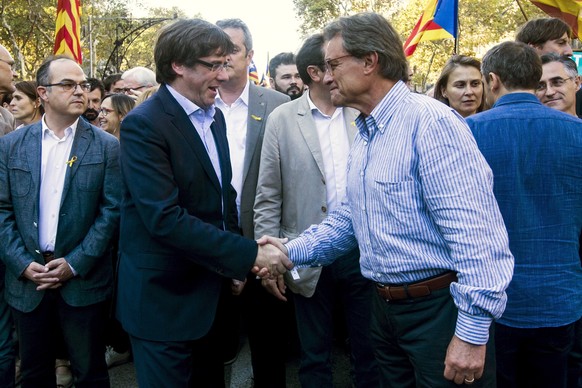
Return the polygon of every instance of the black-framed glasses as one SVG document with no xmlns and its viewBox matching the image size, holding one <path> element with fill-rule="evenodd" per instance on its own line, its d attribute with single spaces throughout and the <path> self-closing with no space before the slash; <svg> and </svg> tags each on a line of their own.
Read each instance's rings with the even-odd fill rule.
<svg viewBox="0 0 582 388">
<path fill-rule="evenodd" d="M 349 57 L 353 57 L 353 55 L 349 54 L 348 54 L 334 58 L 326 60 L 325 61 L 325 70 L 331 74 L 333 74 L 333 72 L 338 65 L 340 65 L 336 61 L 340 60 L 341 59 Z M 333 62 L 337 63 L 331 63 Z"/>
<path fill-rule="evenodd" d="M 140 90 L 149 86 L 145 85 L 141 85 L 136 87 L 131 88 L 127 87 L 123 88 L 115 88 L 113 91 L 116 93 L 122 93 L 126 94 L 133 90 Z"/>
<path fill-rule="evenodd" d="M 99 113 L 104 116 L 106 116 L 115 111 L 112 109 L 110 109 L 103 107 L 99 109 Z"/>
<path fill-rule="evenodd" d="M 225 70 L 228 66 L 228 62 L 224 63 L 213 63 L 198 59 L 195 59 L 195 62 L 202 65 L 206 67 L 213 72 L 215 72 Z"/>
<path fill-rule="evenodd" d="M 51 84 L 42 85 L 40 86 L 46 87 L 50 87 L 57 86 L 61 87 L 62 90 L 66 92 L 75 90 L 78 87 L 76 86 L 80 87 L 83 92 L 90 92 L 91 88 L 91 83 L 85 81 L 83 82 L 77 83 L 73 81 L 62 81 L 62 82 Z"/>
<path fill-rule="evenodd" d="M 15 69 L 15 62 L 13 60 L 11 61 L 3 59 L 0 58 L 0 61 L 5 63 L 10 66 L 11 70 L 14 71 Z"/>
<path fill-rule="evenodd" d="M 549 80 L 548 81 L 549 85 L 553 88 L 557 88 L 563 86 L 566 82 L 567 81 L 573 79 L 573 77 L 562 78 L 560 77 L 556 77 Z M 545 82 L 540 82 L 536 89 L 536 92 L 543 92 L 547 90 L 547 83 Z"/>
</svg>

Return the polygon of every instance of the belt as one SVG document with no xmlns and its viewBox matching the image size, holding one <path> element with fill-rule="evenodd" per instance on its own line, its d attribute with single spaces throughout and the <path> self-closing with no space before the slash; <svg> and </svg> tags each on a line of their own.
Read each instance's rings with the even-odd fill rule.
<svg viewBox="0 0 582 388">
<path fill-rule="evenodd" d="M 434 291 L 448 287 L 453 282 L 457 281 L 456 273 L 452 272 L 447 272 L 441 275 L 413 283 L 396 286 L 391 286 L 380 284 L 376 284 L 376 290 L 381 297 L 387 301 L 409 300 L 430 295 Z"/>
<path fill-rule="evenodd" d="M 45 251 L 47 252 L 42 252 L 42 255 L 45 261 L 45 264 L 48 263 L 56 258 L 54 255 L 54 252 L 50 251 Z"/>
</svg>

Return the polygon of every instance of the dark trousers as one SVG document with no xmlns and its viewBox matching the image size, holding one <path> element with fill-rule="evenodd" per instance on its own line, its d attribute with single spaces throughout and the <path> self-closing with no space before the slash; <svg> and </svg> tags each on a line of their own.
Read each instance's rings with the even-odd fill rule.
<svg viewBox="0 0 582 388">
<path fill-rule="evenodd" d="M 371 304 L 374 290 L 372 283 L 361 275 L 358 254 L 338 258 L 333 264 L 323 269 L 314 295 L 309 298 L 294 294 L 297 324 L 301 348 L 301 358 L 299 376 L 302 387 L 324 388 L 333 386 L 331 354 L 332 350 L 334 318 L 333 309 L 337 303 L 341 304 L 344 314 L 349 338 L 355 378 L 355 386 L 359 388 L 366 387 L 377 388 L 379 379 L 377 362 L 374 357 L 370 334 Z"/>
<path fill-rule="evenodd" d="M 294 313 L 292 304 L 290 300 L 290 292 L 287 292 L 288 302 L 283 302 L 277 299 L 263 288 L 260 281 L 253 275 L 248 278 L 242 295 L 243 301 L 243 316 L 246 322 L 249 343 L 255 388 L 286 388 L 286 371 L 285 364 L 289 349 L 289 333 L 294 333 Z"/>
<path fill-rule="evenodd" d="M 76 388 L 95 387 L 110 387 L 109 378 L 104 353 L 104 326 L 107 312 L 105 302 L 81 307 L 74 307 L 65 303 L 58 291 L 51 290 L 46 292 L 40 304 L 32 312 L 24 313 L 12 308 L 19 342 L 21 362 L 21 388 L 54 388 L 56 384 L 55 369 L 55 362 L 58 336 L 53 335 L 60 327 L 71 363 Z"/>
<path fill-rule="evenodd" d="M 498 388 L 523 387 L 533 388 L 540 387 L 565 388 L 567 380 L 567 358 L 574 342 L 574 323 L 560 327 L 527 329 L 510 327 L 500 324 L 496 324 L 496 347 Z"/>
<path fill-rule="evenodd" d="M 198 340 L 175 342 L 162 342 L 145 340 L 130 335 L 135 368 L 136 368 L 138 384 L 140 388 L 158 388 L 162 387 L 183 388 L 224 388 L 224 368 L 220 340 L 217 327 L 213 325 L 208 334 Z"/>
<path fill-rule="evenodd" d="M 376 295 L 374 299 L 372 326 L 372 336 L 374 343 L 376 356 L 381 372 L 381 387 L 407 388 L 420 387 L 432 388 L 443 387 L 458 387 L 455 383 L 444 378 L 444 364 L 447 348 L 454 334 L 458 312 L 448 288 L 433 292 L 430 296 L 407 301 L 394 301 L 388 302 Z M 483 377 L 470 387 L 495 387 L 495 358 L 492 334 L 488 343 Z"/>
<path fill-rule="evenodd" d="M 4 275 L 5 269 L 4 264 L 0 264 L 0 387 L 10 388 L 14 387 L 15 371 L 15 360 L 13 334 L 13 322 L 9 307 L 4 298 Z"/>
<path fill-rule="evenodd" d="M 582 319 L 579 319 L 575 324 L 574 344 L 568 358 L 568 388 L 582 388 Z"/>
</svg>

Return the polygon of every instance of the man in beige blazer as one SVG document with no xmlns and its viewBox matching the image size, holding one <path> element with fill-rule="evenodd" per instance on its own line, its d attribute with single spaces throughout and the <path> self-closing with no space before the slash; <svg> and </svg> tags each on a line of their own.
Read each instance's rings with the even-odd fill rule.
<svg viewBox="0 0 582 388">
<path fill-rule="evenodd" d="M 300 98 L 283 105 L 274 110 L 268 118 L 262 150 L 255 204 L 255 236 L 267 235 L 293 239 L 311 225 L 320 223 L 342 200 L 345 195 L 347 162 L 349 149 L 356 133 L 355 119 L 359 112 L 348 108 L 336 108 L 331 102 L 329 87 L 323 81 L 325 70 L 323 54 L 323 36 L 316 34 L 306 40 L 296 57 L 297 68 L 305 84 L 309 85 L 309 90 Z M 341 303 L 345 315 L 354 363 L 356 387 L 375 387 L 379 386 L 377 365 L 374 358 L 369 333 L 373 287 L 360 273 L 359 254 L 356 249 L 327 267 L 300 269 L 285 277 L 285 282 L 294 293 L 297 323 L 301 347 L 301 361 L 299 375 L 302 387 L 333 387 L 330 355 L 333 337 L 333 306 Z M 265 281 L 265 286 L 281 299 L 285 300 L 282 278 L 276 281 Z"/>
</svg>

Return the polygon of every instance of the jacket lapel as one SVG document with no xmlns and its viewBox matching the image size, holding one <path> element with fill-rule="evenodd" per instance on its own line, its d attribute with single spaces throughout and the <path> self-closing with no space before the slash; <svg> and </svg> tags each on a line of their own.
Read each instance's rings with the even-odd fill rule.
<svg viewBox="0 0 582 388">
<path fill-rule="evenodd" d="M 67 195 L 73 178 L 77 172 L 80 165 L 87 151 L 92 140 L 92 135 L 90 131 L 90 125 L 81 118 L 79 118 L 76 131 L 68 161 L 70 161 L 67 166 L 61 202 L 61 207 Z"/>
<path fill-rule="evenodd" d="M 324 169 L 323 158 L 315 123 L 305 94 L 301 97 L 301 101 L 298 106 L 297 113 L 297 120 L 300 131 L 322 175 L 325 176 Z"/>
<path fill-rule="evenodd" d="M 265 125 L 267 105 L 260 87 L 258 87 L 251 83 L 249 86 L 249 99 L 247 132 L 246 136 L 245 151 L 243 170 L 243 177 L 242 181 L 244 185 L 256 147 L 260 137 L 262 129 Z"/>
<path fill-rule="evenodd" d="M 190 119 L 182 108 L 170 93 L 165 85 L 162 85 L 157 93 L 163 103 L 166 113 L 173 116 L 170 121 L 177 131 L 184 137 L 196 156 L 213 185 L 220 194 L 221 191 L 220 184 L 202 140 Z"/>
</svg>

